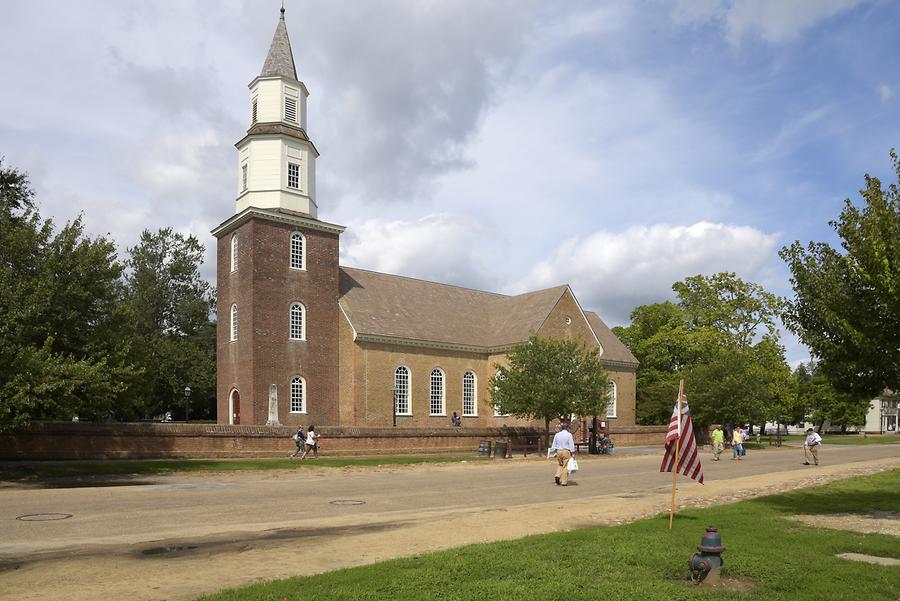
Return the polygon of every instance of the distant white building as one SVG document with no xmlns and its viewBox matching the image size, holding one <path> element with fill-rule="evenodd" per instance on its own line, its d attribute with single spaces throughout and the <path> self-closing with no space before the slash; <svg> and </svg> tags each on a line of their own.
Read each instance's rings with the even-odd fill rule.
<svg viewBox="0 0 900 601">
<path fill-rule="evenodd" d="M 900 395 L 890 391 L 886 390 L 878 397 L 872 400 L 869 411 L 866 416 L 864 431 L 868 433 L 890 434 L 894 434 L 898 433 L 898 407 L 900 407 Z"/>
</svg>

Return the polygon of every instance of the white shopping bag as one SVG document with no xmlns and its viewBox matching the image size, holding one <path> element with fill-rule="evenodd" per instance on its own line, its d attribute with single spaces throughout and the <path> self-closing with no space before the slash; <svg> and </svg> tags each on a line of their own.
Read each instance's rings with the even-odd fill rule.
<svg viewBox="0 0 900 601">
<path fill-rule="evenodd" d="M 567 464 L 567 471 L 571 474 L 577 472 L 579 468 L 576 460 L 573 455 L 569 460 Z"/>
</svg>

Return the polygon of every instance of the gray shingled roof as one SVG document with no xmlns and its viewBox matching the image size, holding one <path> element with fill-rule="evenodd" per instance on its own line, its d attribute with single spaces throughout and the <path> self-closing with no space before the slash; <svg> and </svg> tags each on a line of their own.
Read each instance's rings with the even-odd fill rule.
<svg viewBox="0 0 900 601">
<path fill-rule="evenodd" d="M 479 348 L 485 351 L 524 342 L 532 332 L 537 331 L 568 288 L 564 285 L 513 296 L 499 294 L 353 268 L 340 267 L 340 302 L 357 335 Z M 595 313 L 585 313 L 604 349 L 604 358 L 623 363 L 638 363 Z"/>
<path fill-rule="evenodd" d="M 261 72 L 259 77 L 278 76 L 282 76 L 298 80 L 289 39 L 284 19 L 284 9 L 282 8 L 281 13 L 270 48 Z"/>
<path fill-rule="evenodd" d="M 637 366 L 639 362 L 629 350 L 600 318 L 596 313 L 589 311 L 584 311 L 585 315 L 590 325 L 604 350 L 602 357 L 604 361 L 626 364 Z"/>
</svg>

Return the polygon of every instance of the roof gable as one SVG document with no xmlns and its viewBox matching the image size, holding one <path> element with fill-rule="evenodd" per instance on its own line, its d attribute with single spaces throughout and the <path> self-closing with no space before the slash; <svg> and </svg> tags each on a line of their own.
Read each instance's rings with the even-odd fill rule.
<svg viewBox="0 0 900 601">
<path fill-rule="evenodd" d="M 340 270 L 340 303 L 358 338 L 420 342 L 463 347 L 484 352 L 520 343 L 538 328 L 568 287 L 562 286 L 514 296 L 510 296 L 342 266 Z"/>
</svg>

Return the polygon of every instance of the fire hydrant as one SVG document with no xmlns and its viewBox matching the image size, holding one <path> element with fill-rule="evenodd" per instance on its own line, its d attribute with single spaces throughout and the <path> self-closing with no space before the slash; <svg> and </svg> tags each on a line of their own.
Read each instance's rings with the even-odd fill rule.
<svg viewBox="0 0 900 601">
<path fill-rule="evenodd" d="M 707 529 L 700 543 L 697 547 L 699 552 L 692 555 L 688 562 L 691 573 L 691 580 L 698 585 L 705 581 L 712 583 L 718 581 L 724 560 L 720 555 L 725 549 L 721 542 L 721 538 L 717 528 L 711 526 Z"/>
</svg>

